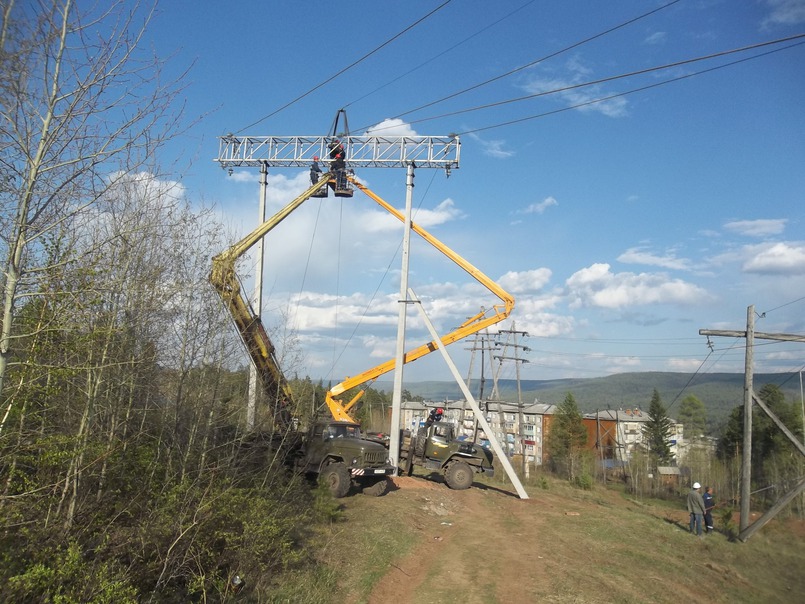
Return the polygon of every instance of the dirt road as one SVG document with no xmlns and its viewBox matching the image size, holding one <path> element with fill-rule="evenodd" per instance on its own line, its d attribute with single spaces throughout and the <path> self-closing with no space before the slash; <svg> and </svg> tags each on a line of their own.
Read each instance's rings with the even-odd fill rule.
<svg viewBox="0 0 805 604">
<path fill-rule="evenodd" d="M 548 523 L 577 521 L 581 512 L 560 510 L 533 499 L 521 500 L 516 494 L 491 487 L 476 486 L 466 491 L 453 491 L 440 484 L 425 479 L 400 477 L 396 479 L 400 491 L 390 494 L 417 499 L 422 513 L 418 520 L 424 538 L 415 551 L 399 562 L 379 583 L 371 594 L 369 602 L 378 604 L 437 603 L 453 601 L 457 598 L 467 604 L 497 602 L 530 602 L 552 581 L 547 575 L 552 555 L 544 543 L 543 527 Z"/>
<path fill-rule="evenodd" d="M 514 491 L 477 484 L 467 491 L 452 491 L 437 479 L 396 477 L 397 489 L 385 496 L 406 508 L 421 538 L 409 554 L 393 563 L 365 600 L 371 604 L 512 603 L 516 604 L 536 602 L 587 604 L 591 603 L 764 602 L 797 602 L 805 584 L 799 569 L 805 559 L 803 541 L 795 538 L 783 547 L 771 534 L 746 544 L 731 542 L 721 532 L 701 540 L 688 533 L 685 506 L 647 504 L 632 500 L 615 490 L 582 491 L 568 486 L 533 491 L 531 500 L 520 500 Z M 791 536 L 789 527 L 779 529 Z"/>
</svg>

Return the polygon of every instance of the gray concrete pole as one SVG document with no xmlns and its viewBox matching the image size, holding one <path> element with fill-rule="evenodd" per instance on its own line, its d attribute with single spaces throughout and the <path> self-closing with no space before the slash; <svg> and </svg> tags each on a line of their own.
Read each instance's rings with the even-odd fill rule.
<svg viewBox="0 0 805 604">
<path fill-rule="evenodd" d="M 264 241 L 261 237 L 256 246 L 257 262 L 255 276 L 254 303 L 254 312 L 257 317 L 261 317 L 262 305 L 262 288 L 264 257 Z M 250 365 L 248 391 L 248 397 L 246 425 L 248 431 L 253 431 L 255 424 L 257 389 L 257 370 L 253 363 Z M 260 190 L 258 224 L 262 224 L 266 219 L 266 209 L 267 187 L 268 164 L 264 161 L 260 167 Z"/>
<path fill-rule="evenodd" d="M 412 161 L 407 168 L 406 201 L 403 241 L 401 279 L 395 366 L 392 399 L 392 410 L 390 422 L 389 441 L 390 460 L 395 469 L 398 465 L 400 445 L 400 424 L 403 375 L 405 347 L 405 334 L 407 314 L 408 275 L 409 271 L 410 241 L 412 215 L 412 199 L 414 184 L 414 165 Z"/>
</svg>

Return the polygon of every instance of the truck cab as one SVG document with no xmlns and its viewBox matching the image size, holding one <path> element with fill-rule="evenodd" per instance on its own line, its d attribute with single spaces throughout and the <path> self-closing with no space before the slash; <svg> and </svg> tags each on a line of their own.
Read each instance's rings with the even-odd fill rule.
<svg viewBox="0 0 805 604">
<path fill-rule="evenodd" d="M 449 487 L 453 489 L 466 489 L 472 485 L 474 474 L 478 473 L 490 476 L 494 475 L 492 452 L 479 444 L 467 441 L 456 440 L 453 425 L 445 421 L 437 421 L 426 427 L 422 427 L 414 434 L 404 434 L 401 452 L 401 460 L 408 476 L 412 474 L 414 466 L 421 466 L 441 473 Z"/>
<path fill-rule="evenodd" d="M 365 438 L 361 432 L 359 424 L 347 421 L 319 420 L 310 426 L 305 443 L 304 456 L 300 461 L 302 470 L 312 475 L 317 475 L 335 497 L 344 497 L 353 485 L 367 495 L 379 496 L 385 493 L 388 487 L 387 477 L 394 475 L 395 469 L 389 459 L 388 449 L 379 443 Z"/>
</svg>

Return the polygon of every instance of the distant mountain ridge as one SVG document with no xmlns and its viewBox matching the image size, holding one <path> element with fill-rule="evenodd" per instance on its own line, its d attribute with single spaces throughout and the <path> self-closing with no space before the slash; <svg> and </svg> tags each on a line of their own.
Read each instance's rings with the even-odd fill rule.
<svg viewBox="0 0 805 604">
<path fill-rule="evenodd" d="M 700 374 L 665 372 L 632 372 L 594 378 L 573 378 L 549 380 L 520 380 L 522 401 L 526 404 L 538 402 L 556 404 L 563 400 L 568 392 L 572 393 L 582 412 L 587 413 L 602 409 L 632 408 L 639 407 L 647 411 L 654 389 L 658 391 L 670 417 L 675 418 L 682 400 L 690 394 L 700 399 L 706 406 L 710 431 L 718 431 L 725 423 L 732 409 L 743 404 L 744 373 L 712 373 Z M 455 400 L 464 398 L 458 384 L 450 381 L 425 381 L 408 383 L 403 387 L 413 395 L 434 401 Z M 780 386 L 789 402 L 800 402 L 800 386 L 798 374 L 781 373 L 777 374 L 754 374 L 753 381 L 755 392 L 769 383 Z M 515 380 L 499 380 L 500 400 L 517 402 L 517 384 Z M 375 382 L 374 389 L 392 391 L 393 382 Z M 473 380 L 470 385 L 470 393 L 479 398 L 480 380 Z M 492 380 L 487 379 L 484 385 L 484 398 L 491 398 Z"/>
</svg>

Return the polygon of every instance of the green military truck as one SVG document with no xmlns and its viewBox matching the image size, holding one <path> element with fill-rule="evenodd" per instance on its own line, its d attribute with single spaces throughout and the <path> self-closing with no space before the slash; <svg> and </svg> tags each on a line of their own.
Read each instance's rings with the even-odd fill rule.
<svg viewBox="0 0 805 604">
<path fill-rule="evenodd" d="M 418 429 L 414 434 L 405 430 L 401 441 L 400 464 L 408 476 L 412 475 L 414 466 L 418 466 L 440 472 L 450 488 L 458 490 L 469 488 L 473 482 L 474 474 L 479 473 L 488 476 L 494 476 L 492 452 L 478 444 L 468 441 L 456 440 L 453 426 L 447 422 L 439 421 Z"/>
<path fill-rule="evenodd" d="M 297 468 L 309 475 L 317 476 L 320 482 L 326 485 L 334 497 L 339 498 L 346 496 L 353 487 L 369 496 L 381 496 L 389 489 L 388 477 L 394 475 L 396 468 L 390 463 L 388 449 L 380 443 L 364 438 L 358 424 L 346 421 L 320 420 L 311 425 L 301 444 L 297 459 Z"/>
</svg>

